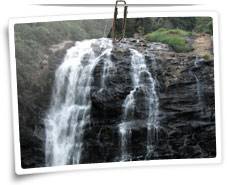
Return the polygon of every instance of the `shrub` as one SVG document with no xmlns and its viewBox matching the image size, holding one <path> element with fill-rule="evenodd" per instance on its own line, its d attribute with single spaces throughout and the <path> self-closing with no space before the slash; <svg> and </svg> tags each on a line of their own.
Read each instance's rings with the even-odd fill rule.
<svg viewBox="0 0 227 185">
<path fill-rule="evenodd" d="M 194 30 L 196 32 L 204 33 L 213 34 L 213 27 L 212 18 L 210 17 L 197 17 L 196 20 L 197 18 L 197 23 Z"/>
<path fill-rule="evenodd" d="M 177 52 L 188 52 L 192 50 L 192 48 L 189 44 L 187 40 L 188 37 L 192 35 L 192 33 L 179 29 L 166 29 L 162 28 L 146 35 L 145 38 L 147 40 L 153 42 L 161 42 L 167 44 L 171 47 Z"/>
</svg>

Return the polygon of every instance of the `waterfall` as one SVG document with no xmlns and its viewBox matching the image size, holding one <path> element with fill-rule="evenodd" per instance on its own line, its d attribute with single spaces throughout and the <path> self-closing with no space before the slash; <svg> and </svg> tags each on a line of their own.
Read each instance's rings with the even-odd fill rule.
<svg viewBox="0 0 227 185">
<path fill-rule="evenodd" d="M 131 65 L 132 69 L 131 76 L 133 84 L 133 88 L 126 98 L 123 104 L 123 116 L 122 121 L 119 125 L 119 129 L 121 144 L 121 161 L 125 161 L 132 160 L 132 156 L 128 150 L 129 143 L 131 139 L 131 132 L 132 126 L 135 121 L 135 116 L 134 114 L 136 106 L 136 93 L 138 89 L 146 89 L 148 93 L 146 95 L 148 100 L 147 105 L 148 103 L 148 116 L 146 120 L 147 134 L 147 147 L 146 156 L 149 157 L 150 153 L 153 152 L 153 139 L 157 137 L 157 132 L 152 133 L 152 127 L 156 132 L 158 128 L 158 112 L 159 102 L 155 87 L 156 83 L 154 79 L 148 69 L 146 65 L 145 60 L 143 55 L 137 51 L 131 48 Z M 156 137 L 151 137 L 154 136 Z"/>
<path fill-rule="evenodd" d="M 55 72 L 55 78 L 50 107 L 45 118 L 46 142 L 45 148 L 46 156 L 46 166 L 50 166 L 72 164 L 77 164 L 81 163 L 81 156 L 83 151 L 84 143 L 83 138 L 85 126 L 90 123 L 90 116 L 91 102 L 90 97 L 91 83 L 93 79 L 93 71 L 95 67 L 99 62 L 103 62 L 102 72 L 100 80 L 100 91 L 108 87 L 107 82 L 110 71 L 114 66 L 113 62 L 111 61 L 112 41 L 109 39 L 101 39 L 85 40 L 80 42 L 76 42 L 74 47 L 67 50 L 67 53 L 62 63 Z M 138 98 L 140 98 L 139 91 L 143 91 L 145 94 L 141 96 L 145 98 L 145 104 L 141 111 L 145 111 L 147 116 L 140 121 L 144 122 L 147 130 L 147 139 L 146 143 L 147 147 L 146 156 L 149 156 L 153 151 L 153 145 L 158 136 L 158 121 L 157 117 L 159 113 L 158 110 L 159 102 L 155 87 L 156 87 L 156 82 L 149 71 L 146 65 L 144 56 L 134 49 L 130 49 L 131 57 L 131 77 L 133 86 L 131 91 L 126 97 L 122 106 L 123 112 L 122 119 L 118 126 L 120 138 L 120 145 L 121 161 L 133 160 L 130 149 L 133 124 L 138 121 L 136 117 L 135 113 L 138 108 Z"/>
<path fill-rule="evenodd" d="M 148 158 L 149 159 L 152 154 L 154 150 L 153 145 L 153 143 L 156 144 L 158 143 L 159 123 L 158 117 L 159 115 L 159 99 L 156 90 L 156 80 L 153 78 L 152 77 L 150 73 L 150 78 L 151 84 L 150 82 L 150 87 L 149 108 L 149 118 L 147 124 L 147 147 L 146 158 Z M 153 61 L 157 66 L 154 56 L 153 57 Z"/>
<path fill-rule="evenodd" d="M 68 50 L 63 62 L 56 71 L 51 103 L 50 108 L 45 119 L 46 135 L 46 143 L 45 147 L 46 155 L 46 166 L 62 165 L 69 164 L 77 164 L 81 162 L 81 155 L 83 148 L 83 140 L 84 126 L 89 123 L 90 114 L 89 113 L 91 105 L 90 98 L 90 93 L 92 77 L 92 73 L 94 68 L 102 56 L 109 52 L 111 47 L 112 47 L 111 40 L 102 38 L 102 39 L 85 40 L 80 42 L 76 42 L 74 47 L 73 47 Z"/>
<path fill-rule="evenodd" d="M 202 86 L 203 88 L 203 85 L 201 81 L 198 77 L 194 71 L 193 73 L 190 69 L 190 72 L 194 77 L 196 81 L 196 93 L 197 97 L 198 101 L 197 99 L 200 108 L 202 109 L 201 114 L 202 116 L 204 113 L 205 106 L 204 103 L 203 98 L 204 96 Z M 196 68 L 200 68 L 200 66 L 202 62 L 202 60 L 199 60 L 198 56 L 196 56 L 196 58 L 194 62 L 194 67 Z"/>
</svg>

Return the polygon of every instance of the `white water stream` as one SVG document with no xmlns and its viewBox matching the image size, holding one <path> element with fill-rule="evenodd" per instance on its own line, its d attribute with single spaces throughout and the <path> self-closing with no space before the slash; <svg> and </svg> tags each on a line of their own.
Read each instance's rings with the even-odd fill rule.
<svg viewBox="0 0 227 185">
<path fill-rule="evenodd" d="M 152 139 L 155 137 L 151 137 L 155 134 L 157 137 L 157 133 L 152 133 L 152 129 L 153 127 L 156 131 L 158 127 L 158 119 L 157 119 L 159 111 L 159 102 L 155 87 L 156 83 L 154 79 L 148 69 L 146 65 L 144 56 L 136 50 L 130 49 L 132 55 L 131 62 L 132 72 L 131 76 L 133 84 L 133 88 L 129 94 L 126 98 L 123 105 L 123 111 L 124 109 L 122 123 L 119 124 L 119 130 L 121 142 L 121 161 L 131 160 L 132 156 L 128 150 L 128 146 L 130 145 L 131 137 L 131 132 L 132 126 L 134 122 L 134 114 L 136 106 L 136 99 L 135 94 L 138 88 L 144 88 L 148 89 L 148 101 L 149 108 L 148 119 L 146 120 L 147 132 L 147 154 L 145 155 L 150 155 L 151 152 L 153 152 L 153 148 Z M 144 78 L 143 74 L 146 74 Z"/>
<path fill-rule="evenodd" d="M 87 40 L 80 42 L 76 42 L 75 46 L 68 50 L 63 62 L 56 71 L 55 76 L 55 83 L 53 89 L 52 100 L 50 109 L 45 119 L 46 131 L 46 166 L 72 164 L 76 164 L 80 163 L 81 155 L 83 148 L 83 129 L 85 125 L 89 123 L 90 109 L 90 86 L 92 78 L 92 73 L 94 68 L 99 60 L 99 58 L 105 54 L 112 45 L 109 39 L 95 39 L 91 40 Z M 95 50 L 98 49 L 103 50 L 101 54 Z"/>
</svg>

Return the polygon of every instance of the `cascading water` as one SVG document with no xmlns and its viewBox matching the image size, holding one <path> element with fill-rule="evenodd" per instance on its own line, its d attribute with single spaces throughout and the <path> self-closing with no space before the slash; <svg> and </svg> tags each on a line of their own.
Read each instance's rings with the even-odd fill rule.
<svg viewBox="0 0 227 185">
<path fill-rule="evenodd" d="M 46 166 L 72 164 L 76 164 L 80 163 L 82 148 L 83 150 L 83 129 L 85 125 L 89 123 L 90 99 L 90 86 L 92 78 L 92 73 L 94 68 L 101 57 L 110 51 L 111 46 L 112 48 L 111 40 L 107 39 L 95 39 L 91 40 L 87 40 L 79 42 L 76 42 L 75 46 L 68 50 L 63 63 L 60 65 L 55 74 L 55 82 L 53 90 L 51 105 L 45 120 L 46 132 Z"/>
<path fill-rule="evenodd" d="M 158 119 L 159 103 L 158 98 L 155 87 L 156 85 L 155 81 L 153 78 L 146 65 L 145 60 L 143 55 L 137 51 L 131 48 L 131 62 L 132 72 L 131 76 L 133 84 L 133 89 L 126 98 L 123 105 L 123 114 L 122 123 L 119 124 L 119 130 L 121 142 L 121 161 L 125 161 L 133 159 L 128 150 L 127 146 L 128 146 L 131 139 L 131 129 L 132 125 L 135 120 L 134 114 L 136 105 L 136 98 L 135 94 L 138 88 L 143 88 L 148 90 L 147 97 L 148 95 L 148 117 L 146 121 L 147 131 L 147 150 L 146 157 L 148 157 L 153 150 L 153 139 L 157 138 L 157 132 L 152 133 L 152 129 L 153 130 L 157 131 L 158 127 Z M 144 78 L 144 74 L 146 74 L 145 76 Z M 156 137 L 151 137 L 154 136 Z"/>
<path fill-rule="evenodd" d="M 202 115 L 204 112 L 204 107 L 205 107 L 203 99 L 203 92 L 202 88 L 203 86 L 200 79 L 197 76 L 195 72 L 190 71 L 190 72 L 194 77 L 196 81 L 196 92 L 198 100 L 199 107 L 200 107 L 202 111 L 201 112 Z M 196 58 L 194 62 L 194 66 L 195 68 L 199 68 L 201 64 L 200 65 L 201 61 L 197 58 L 199 57 L 197 55 Z"/>
<path fill-rule="evenodd" d="M 101 83 L 100 91 L 107 87 L 105 81 L 109 74 L 109 70 L 114 67 L 111 58 L 112 43 L 110 39 L 94 39 L 76 42 L 75 46 L 68 50 L 63 62 L 56 71 L 55 76 L 55 80 L 50 108 L 45 119 L 46 133 L 46 166 L 62 165 L 69 164 L 77 164 L 81 163 L 81 154 L 83 150 L 83 142 L 84 126 L 90 122 L 90 115 L 91 103 L 90 96 L 91 82 L 93 78 L 93 71 L 96 65 L 99 61 L 103 61 L 103 69 L 101 79 Z M 136 94 L 137 90 L 141 88 L 147 90 L 147 101 L 148 109 L 146 109 L 148 116 L 145 121 L 147 129 L 147 156 L 153 151 L 153 140 L 157 137 L 158 119 L 158 97 L 155 89 L 156 83 L 148 69 L 143 55 L 134 49 L 130 49 L 131 55 L 131 77 L 133 84 L 133 89 L 126 98 L 123 104 L 123 114 L 122 121 L 119 125 L 119 129 L 121 148 L 121 161 L 125 161 L 132 160 L 131 151 L 129 151 L 129 146 L 131 141 L 132 125 L 136 120 L 134 113 L 135 113 L 137 98 Z"/>
<path fill-rule="evenodd" d="M 111 55 L 111 49 L 107 49 L 105 52 L 106 56 L 105 60 L 104 58 L 103 71 L 102 76 L 101 81 L 102 79 L 101 85 L 101 89 L 99 90 L 104 90 L 102 89 L 106 87 L 105 80 L 106 80 L 109 73 L 110 68 L 114 67 L 113 66 L 113 64 L 110 57 Z M 112 48 L 112 45 L 109 46 Z"/>
<path fill-rule="evenodd" d="M 149 103 L 149 117 L 147 123 L 147 147 L 146 158 L 148 158 L 149 159 L 153 152 L 154 151 L 153 144 L 158 142 L 159 124 L 158 115 L 159 117 L 159 99 L 156 90 L 156 80 L 153 78 L 152 77 L 150 73 L 150 77 L 151 82 L 150 85 L 150 89 L 149 94 L 150 92 Z M 153 57 L 153 61 L 156 66 L 156 62 L 154 56 Z"/>
</svg>

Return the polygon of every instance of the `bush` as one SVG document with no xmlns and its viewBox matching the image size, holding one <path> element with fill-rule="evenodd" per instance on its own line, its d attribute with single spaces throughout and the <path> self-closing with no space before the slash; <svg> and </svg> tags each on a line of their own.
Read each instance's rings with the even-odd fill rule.
<svg viewBox="0 0 227 185">
<path fill-rule="evenodd" d="M 213 27 L 212 18 L 210 17 L 197 17 L 196 20 L 197 18 L 197 23 L 194 30 L 196 32 L 204 33 L 213 34 Z"/>
<path fill-rule="evenodd" d="M 188 52 L 192 50 L 192 48 L 189 44 L 187 40 L 188 37 L 192 35 L 192 33 L 179 29 L 166 29 L 162 28 L 146 35 L 145 38 L 147 40 L 153 42 L 161 42 L 167 44 L 177 52 Z"/>
</svg>

